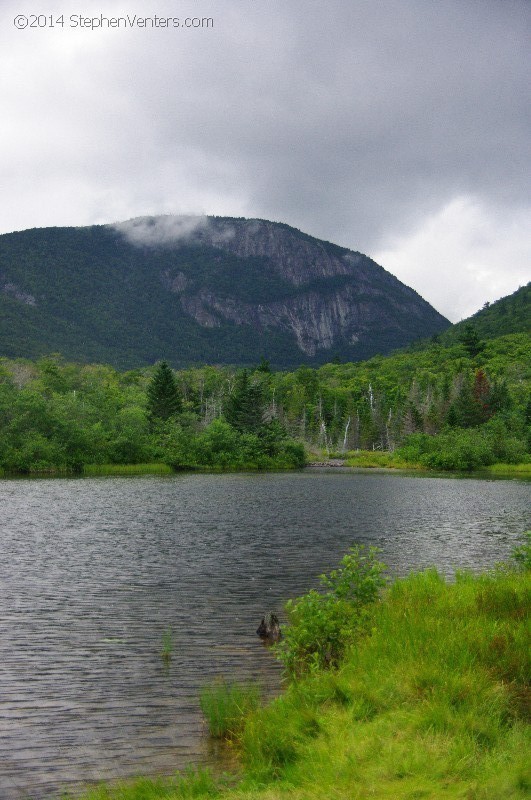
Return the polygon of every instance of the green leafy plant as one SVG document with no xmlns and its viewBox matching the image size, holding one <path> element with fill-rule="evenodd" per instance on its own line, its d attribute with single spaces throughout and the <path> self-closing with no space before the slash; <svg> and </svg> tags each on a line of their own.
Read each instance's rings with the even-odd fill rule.
<svg viewBox="0 0 531 800">
<path fill-rule="evenodd" d="M 328 591 L 321 593 L 315 590 L 287 603 L 286 608 L 289 624 L 284 630 L 283 640 L 276 646 L 276 653 L 290 676 L 295 677 L 310 671 L 337 666 L 363 626 L 366 606 L 374 602 L 386 581 L 383 575 L 386 566 L 377 559 L 379 549 L 375 547 L 365 548 L 362 544 L 351 548 L 341 561 L 338 569 L 320 576 L 320 585 Z"/>
</svg>

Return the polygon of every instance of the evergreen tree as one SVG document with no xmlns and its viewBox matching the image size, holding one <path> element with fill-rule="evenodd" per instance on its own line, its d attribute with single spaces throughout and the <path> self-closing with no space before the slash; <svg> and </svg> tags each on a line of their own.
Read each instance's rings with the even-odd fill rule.
<svg viewBox="0 0 531 800">
<path fill-rule="evenodd" d="M 476 406 L 476 424 L 480 424 L 487 421 L 491 417 L 491 412 L 489 404 L 490 386 L 484 371 L 480 369 L 475 372 L 473 388 L 473 395 Z"/>
<path fill-rule="evenodd" d="M 267 374 L 271 374 L 272 372 L 269 360 L 262 356 L 259 364 L 256 368 L 255 372 L 261 372 Z"/>
<path fill-rule="evenodd" d="M 257 432 L 263 423 L 264 409 L 264 400 L 262 386 L 251 381 L 247 370 L 243 370 L 236 377 L 234 388 L 225 405 L 224 414 L 226 420 L 233 427 L 241 432 Z"/>
<path fill-rule="evenodd" d="M 500 380 L 495 380 L 493 384 L 491 385 L 488 398 L 488 403 L 492 413 L 493 414 L 509 410 L 512 404 L 506 379 L 502 379 Z"/>
<path fill-rule="evenodd" d="M 173 373 L 167 363 L 163 361 L 159 363 L 147 391 L 147 410 L 149 419 L 153 422 L 157 420 L 166 420 L 182 411 L 182 399 L 179 391 L 177 387 Z"/>
<path fill-rule="evenodd" d="M 483 342 L 481 341 L 477 331 L 471 323 L 467 323 L 464 327 L 459 339 L 459 340 L 471 358 L 475 357 L 482 352 L 485 346 Z"/>
</svg>

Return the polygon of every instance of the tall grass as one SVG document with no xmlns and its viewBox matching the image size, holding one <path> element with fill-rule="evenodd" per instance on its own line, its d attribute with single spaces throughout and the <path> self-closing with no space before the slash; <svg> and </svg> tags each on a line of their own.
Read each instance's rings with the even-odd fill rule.
<svg viewBox="0 0 531 800">
<path fill-rule="evenodd" d="M 425 466 L 417 462 L 412 461 L 408 461 L 400 457 L 395 453 L 391 452 L 375 451 L 351 451 L 347 453 L 345 462 L 347 466 L 365 468 L 381 468 L 404 469 L 427 470 Z"/>
<path fill-rule="evenodd" d="M 204 689 L 200 701 L 213 736 L 231 736 L 241 755 L 242 773 L 232 779 L 232 786 L 191 775 L 189 794 L 184 781 L 170 794 L 165 786 L 136 794 L 124 791 L 88 795 L 84 800 L 158 800 L 186 797 L 217 797 L 221 800 L 427 800 L 523 800 L 531 794 L 531 778 L 528 755 L 531 743 L 529 731 L 531 655 L 529 648 L 529 614 L 531 595 L 531 541 L 529 532 L 515 552 L 514 567 L 502 566 L 481 576 L 459 572 L 454 583 L 448 583 L 433 568 L 396 581 L 378 602 L 363 606 L 365 621 L 336 669 L 317 668 L 291 682 L 283 695 L 264 707 L 258 707 L 257 691 L 224 683 Z"/>
<path fill-rule="evenodd" d="M 146 464 L 98 464 L 84 465 L 83 470 L 83 474 L 87 476 L 97 476 L 114 475 L 119 476 L 156 474 L 159 475 L 173 474 L 174 470 L 169 465 L 162 463 L 148 463 Z"/>
<path fill-rule="evenodd" d="M 82 800 L 191 800 L 195 798 L 211 798 L 219 796 L 220 779 L 215 781 L 208 770 L 191 768 L 170 777 L 140 778 L 129 781 L 120 781 L 109 784 L 102 784 L 86 791 L 82 796 Z M 81 800 L 78 795 L 73 796 L 67 795 L 61 795 L 61 800 Z"/>
<path fill-rule="evenodd" d="M 495 475 L 514 475 L 531 476 L 531 462 L 512 464 L 498 463 L 483 468 L 488 472 Z"/>
<path fill-rule="evenodd" d="M 443 798 L 527 798 L 531 780 L 526 768 L 525 747 L 528 742 L 530 661 L 526 625 L 531 589 L 529 573 L 504 573 L 475 577 L 463 574 L 450 586 L 433 569 L 394 583 L 385 600 L 374 607 L 368 635 L 354 646 L 338 672 L 318 673 L 290 687 L 283 697 L 251 716 L 242 734 L 243 756 L 249 774 L 262 781 L 280 779 L 300 789 L 302 798 L 314 787 L 320 787 L 314 797 Z"/>
<path fill-rule="evenodd" d="M 210 735 L 216 738 L 234 738 L 240 734 L 245 722 L 246 717 L 253 711 L 257 709 L 260 703 L 261 691 L 259 687 L 253 684 L 229 683 L 223 680 L 210 685 L 203 688 L 200 695 L 200 705 L 208 725 Z"/>
<path fill-rule="evenodd" d="M 169 626 L 162 634 L 162 644 L 161 657 L 165 662 L 169 662 L 171 659 L 174 647 L 173 638 L 173 631 Z"/>
</svg>

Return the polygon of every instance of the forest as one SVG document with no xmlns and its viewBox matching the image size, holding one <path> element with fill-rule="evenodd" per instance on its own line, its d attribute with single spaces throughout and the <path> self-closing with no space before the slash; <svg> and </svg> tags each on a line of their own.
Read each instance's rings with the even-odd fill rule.
<svg viewBox="0 0 531 800">
<path fill-rule="evenodd" d="M 163 361 L 154 366 L 121 372 L 108 365 L 68 363 L 57 353 L 37 360 L 0 358 L 0 467 L 6 474 L 83 473 L 107 465 L 167 465 L 168 469 L 277 469 L 302 467 L 307 460 L 340 456 L 353 464 L 418 467 L 439 470 L 473 470 L 496 464 L 530 464 L 531 412 L 530 385 L 531 340 L 528 334 L 518 333 L 482 340 L 473 326 L 466 324 L 456 342 L 442 343 L 437 337 L 391 355 L 357 363 L 330 363 L 316 369 L 304 366 L 289 372 L 272 371 L 266 359 L 246 370 L 214 365 L 174 371 Z"/>
</svg>

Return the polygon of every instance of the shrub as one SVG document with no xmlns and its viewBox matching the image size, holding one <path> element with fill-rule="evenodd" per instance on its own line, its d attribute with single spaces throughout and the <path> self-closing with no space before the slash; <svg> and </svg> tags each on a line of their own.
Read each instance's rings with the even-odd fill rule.
<svg viewBox="0 0 531 800">
<path fill-rule="evenodd" d="M 382 574 L 386 566 L 377 560 L 379 549 L 375 547 L 365 549 L 363 545 L 352 547 L 340 563 L 340 567 L 329 574 L 320 576 L 320 585 L 329 591 L 322 593 L 313 590 L 285 605 L 289 626 L 285 629 L 283 639 L 276 647 L 276 653 L 289 675 L 296 676 L 307 672 L 337 666 L 343 657 L 346 650 L 359 632 L 365 617 L 364 608 L 377 599 L 379 591 L 386 583 Z"/>
</svg>

